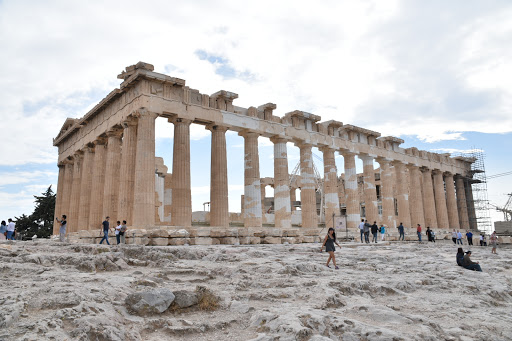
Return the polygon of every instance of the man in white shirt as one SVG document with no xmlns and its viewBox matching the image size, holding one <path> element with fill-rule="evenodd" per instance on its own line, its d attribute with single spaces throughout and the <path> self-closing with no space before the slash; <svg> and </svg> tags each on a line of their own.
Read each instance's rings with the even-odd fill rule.
<svg viewBox="0 0 512 341">
<path fill-rule="evenodd" d="M 15 224 L 12 220 L 11 218 L 8 219 L 7 234 L 7 240 L 14 240 Z"/>
<path fill-rule="evenodd" d="M 365 227 L 364 219 L 361 219 L 361 223 L 359 225 L 360 233 L 361 243 L 363 243 L 364 225 Z"/>
<path fill-rule="evenodd" d="M 461 243 L 459 244 L 463 245 L 462 238 L 462 233 L 459 231 L 457 231 L 457 241 L 456 239 L 457 244 Z"/>
</svg>

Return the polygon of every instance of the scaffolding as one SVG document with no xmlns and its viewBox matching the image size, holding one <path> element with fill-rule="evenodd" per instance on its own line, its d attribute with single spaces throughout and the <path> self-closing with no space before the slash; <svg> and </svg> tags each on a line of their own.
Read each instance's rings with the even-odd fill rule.
<svg viewBox="0 0 512 341">
<path fill-rule="evenodd" d="M 485 155 L 483 150 L 473 147 L 472 149 L 453 155 L 456 156 L 473 159 L 474 161 L 471 166 L 471 171 L 467 180 L 472 189 L 471 193 L 466 192 L 466 196 L 467 206 L 469 210 L 475 212 L 469 214 L 469 224 L 472 228 L 476 227 L 480 231 L 489 234 L 491 233 L 493 228 L 489 210 L 489 203 L 487 189 L 487 179 L 485 169 Z M 474 211 L 470 209 L 474 207 Z"/>
</svg>

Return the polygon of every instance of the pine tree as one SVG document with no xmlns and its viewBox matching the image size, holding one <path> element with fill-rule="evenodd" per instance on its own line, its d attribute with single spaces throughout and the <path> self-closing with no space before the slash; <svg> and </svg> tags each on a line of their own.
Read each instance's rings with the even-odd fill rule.
<svg viewBox="0 0 512 341">
<path fill-rule="evenodd" d="M 20 217 L 16 217 L 16 227 L 17 233 L 21 238 L 26 239 L 30 238 L 35 235 L 39 238 L 47 238 L 51 236 L 53 232 L 53 222 L 56 196 L 50 186 L 41 196 L 34 196 L 36 206 L 33 213 L 29 216 L 24 214 Z"/>
</svg>

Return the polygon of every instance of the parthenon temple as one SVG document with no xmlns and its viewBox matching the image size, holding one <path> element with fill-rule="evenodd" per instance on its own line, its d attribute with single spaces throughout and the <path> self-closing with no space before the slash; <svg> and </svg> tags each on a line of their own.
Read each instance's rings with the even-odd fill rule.
<svg viewBox="0 0 512 341">
<path fill-rule="evenodd" d="M 69 233 L 98 229 L 105 216 L 110 216 L 112 221 L 127 220 L 129 228 L 151 230 L 169 226 L 191 231 L 197 223 L 193 223 L 190 165 L 190 124 L 202 125 L 211 132 L 210 209 L 204 225 L 210 228 L 227 229 L 236 222 L 244 229 L 312 230 L 329 223 L 332 216 L 343 217 L 349 230 L 357 228 L 361 218 L 395 227 L 401 222 L 405 227 L 426 226 L 437 229 L 476 229 L 475 211 L 471 204 L 472 184 L 471 158 L 457 157 L 410 148 L 401 148 L 402 139 L 333 120 L 322 122 L 320 116 L 298 110 L 290 112 L 281 117 L 273 115 L 277 105 L 272 103 L 244 108 L 235 105 L 236 93 L 222 90 L 208 95 L 186 86 L 185 80 L 154 72 L 154 65 L 141 62 L 126 68 L 118 77 L 123 82 L 81 118 L 67 118 L 53 143 L 58 149 L 58 163 L 59 171 L 55 215 L 67 214 Z M 244 138 L 244 193 L 242 199 L 242 213 L 230 213 L 228 206 L 228 185 L 226 133 L 230 129 Z M 155 154 L 155 120 L 158 116 L 165 118 L 174 126 L 173 153 L 171 172 Z M 274 147 L 274 178 L 260 178 L 259 137 L 270 139 Z M 287 143 L 292 143 L 300 149 L 300 165 L 298 174 L 292 174 L 288 168 Z M 323 158 L 323 178 L 314 169 L 312 147 L 318 148 Z M 335 161 L 336 153 L 344 160 L 344 174 L 338 174 Z M 265 185 L 274 187 L 274 198 L 265 198 Z M 356 169 L 356 158 L 362 159 L 363 171 L 358 177 Z M 300 189 L 300 202 L 295 199 L 295 189 Z"/>
</svg>

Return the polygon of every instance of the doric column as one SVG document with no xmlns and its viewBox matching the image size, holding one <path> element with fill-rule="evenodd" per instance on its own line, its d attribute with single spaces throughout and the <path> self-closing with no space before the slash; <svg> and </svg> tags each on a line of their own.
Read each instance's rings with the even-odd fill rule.
<svg viewBox="0 0 512 341">
<path fill-rule="evenodd" d="M 92 175 L 93 171 L 94 159 L 94 150 L 92 145 L 84 147 L 84 153 L 82 167 L 81 183 L 80 192 L 80 202 L 78 220 L 78 230 L 87 230 L 89 226 L 90 205 L 91 201 Z"/>
<path fill-rule="evenodd" d="M 135 116 L 138 118 L 137 131 L 137 140 L 135 166 L 134 193 L 133 216 L 133 226 L 137 227 L 150 226 L 155 224 L 155 153 L 155 120 L 158 114 L 144 110 L 138 110 Z"/>
<path fill-rule="evenodd" d="M 99 229 L 103 220 L 103 201 L 105 177 L 106 153 L 106 138 L 100 138 L 94 142 L 95 146 L 94 161 L 94 166 L 92 172 L 91 198 L 88 223 L 89 222 L 88 230 L 94 230 Z"/>
<path fill-rule="evenodd" d="M 320 149 L 323 153 L 324 173 L 324 191 L 325 219 L 326 223 L 331 222 L 327 225 L 332 226 L 333 215 L 340 215 L 340 207 L 338 195 L 338 185 L 337 168 L 335 162 L 335 150 L 331 148 L 325 147 Z"/>
<path fill-rule="evenodd" d="M 259 167 L 258 138 L 259 134 L 252 132 L 242 132 L 238 134 L 244 137 L 244 151 L 245 155 L 244 164 L 244 210 L 243 214 L 245 227 L 262 227 L 261 187 Z"/>
<path fill-rule="evenodd" d="M 301 202 L 302 224 L 302 228 L 314 228 L 318 227 L 318 220 L 316 204 L 316 194 L 312 154 L 312 146 L 309 144 L 298 144 L 300 151 L 300 160 L 301 182 Z"/>
<path fill-rule="evenodd" d="M 118 217 L 117 211 L 118 207 L 119 185 L 119 170 L 121 158 L 121 139 L 122 131 L 117 129 L 107 132 L 107 147 L 104 190 L 103 199 L 103 218 L 109 215 L 114 225 Z"/>
<path fill-rule="evenodd" d="M 366 219 L 371 223 L 378 220 L 378 207 L 376 191 L 375 182 L 375 173 L 373 163 L 374 157 L 369 155 L 359 155 L 359 157 L 363 162 L 364 194 L 365 205 Z"/>
<path fill-rule="evenodd" d="M 469 178 L 465 183 L 466 194 L 468 213 L 469 226 L 471 230 L 477 230 L 478 226 L 476 218 L 475 205 L 472 188 L 471 181 Z"/>
<path fill-rule="evenodd" d="M 82 164 L 83 152 L 78 152 L 74 154 L 73 178 L 72 185 L 69 210 L 69 215 L 67 216 L 69 225 L 68 232 L 74 232 L 78 231 L 78 220 L 80 200 L 81 173 Z"/>
<path fill-rule="evenodd" d="M 449 227 L 452 229 L 459 229 L 460 227 L 456 198 L 455 193 L 454 178 L 452 173 L 445 173 L 446 198 L 448 215 Z"/>
<path fill-rule="evenodd" d="M 430 169 L 426 168 L 421 168 L 423 179 L 423 204 L 425 219 L 425 227 L 438 228 L 435 203 L 434 196 L 434 192 L 432 178 L 432 173 Z"/>
<path fill-rule="evenodd" d="M 382 207 L 382 211 L 383 223 L 390 227 L 394 227 L 398 226 L 396 221 L 394 204 L 393 189 L 393 176 L 391 166 L 391 160 L 387 159 L 379 158 L 377 161 L 379 162 L 381 171 L 381 187 Z"/>
<path fill-rule="evenodd" d="M 342 151 L 341 153 L 344 158 L 345 182 L 346 205 L 347 227 L 350 228 L 357 228 L 360 221 L 360 211 L 358 191 L 357 182 L 357 178 L 355 160 L 355 154 L 347 151 Z"/>
<path fill-rule="evenodd" d="M 226 139 L 225 134 L 228 129 L 222 126 L 214 125 L 206 128 L 211 131 L 211 167 L 210 206 L 210 226 L 229 227 L 228 189 L 227 162 Z"/>
<path fill-rule="evenodd" d="M 63 214 L 67 216 L 69 220 L 69 215 L 70 203 L 72 188 L 74 169 L 74 164 L 72 159 L 68 159 L 64 162 L 65 170 L 64 178 L 63 195 L 63 200 L 61 206 L 61 212 L 59 212 L 59 220 Z"/>
<path fill-rule="evenodd" d="M 274 144 L 274 207 L 275 227 L 280 228 L 291 228 L 291 202 L 289 182 L 287 151 L 286 140 L 278 137 L 275 137 L 270 139 Z"/>
<path fill-rule="evenodd" d="M 63 164 L 59 164 L 58 167 L 59 171 L 58 176 L 58 180 L 56 198 L 55 206 L 54 210 L 53 231 L 53 235 L 58 235 L 59 233 L 59 229 L 60 225 L 56 222 L 55 218 L 59 218 L 60 219 L 62 214 L 66 213 L 62 213 L 62 207 L 61 209 L 63 198 L 64 177 L 65 175 L 65 165 Z"/>
<path fill-rule="evenodd" d="M 338 188 L 338 199 L 340 207 L 345 206 L 346 208 L 346 202 L 345 204 L 346 198 L 345 191 L 345 187 L 343 175 L 341 175 L 337 178 Z"/>
<path fill-rule="evenodd" d="M 459 221 L 461 229 L 469 229 L 469 221 L 468 214 L 467 203 L 464 185 L 464 178 L 458 175 L 456 177 L 456 189 L 457 203 L 459 215 Z"/>
<path fill-rule="evenodd" d="M 434 185 L 434 189 L 436 209 L 438 228 L 449 229 L 449 224 L 447 211 L 446 198 L 445 192 L 442 172 L 438 170 L 433 170 Z"/>
<path fill-rule="evenodd" d="M 422 195 L 421 188 L 421 173 L 418 166 L 410 164 L 408 165 L 409 173 L 409 183 L 410 193 L 409 202 L 411 218 L 411 223 L 413 227 L 419 224 L 423 227 L 425 227 L 425 219 L 424 215 Z"/>
<path fill-rule="evenodd" d="M 118 209 L 118 220 L 126 220 L 128 225 L 132 225 L 133 214 L 134 192 L 135 170 L 136 151 L 137 143 L 137 121 L 135 118 L 131 118 L 123 123 L 123 133 L 121 153 L 121 160 L 119 170 L 119 186 Z"/>
<path fill-rule="evenodd" d="M 296 209 L 294 205 L 293 204 L 296 200 L 296 189 L 295 187 L 291 187 L 290 190 L 290 199 L 291 211 L 295 211 Z"/>
<path fill-rule="evenodd" d="M 190 128 L 191 120 L 180 118 L 175 118 L 168 120 L 174 124 L 173 162 L 172 190 L 173 200 L 171 208 L 171 223 L 175 226 L 191 226 L 192 218 L 192 212 L 190 166 Z"/>
<path fill-rule="evenodd" d="M 393 165 L 395 169 L 396 184 L 397 190 L 397 200 L 399 223 L 402 223 L 406 227 L 412 227 L 411 224 L 410 215 L 408 187 L 406 180 L 405 167 L 405 163 L 398 161 L 394 161 Z"/>
<path fill-rule="evenodd" d="M 266 184 L 263 184 L 260 179 L 261 196 L 262 208 L 262 222 L 265 222 L 266 207 L 265 206 L 265 199 L 264 201 L 266 194 Z"/>
</svg>

